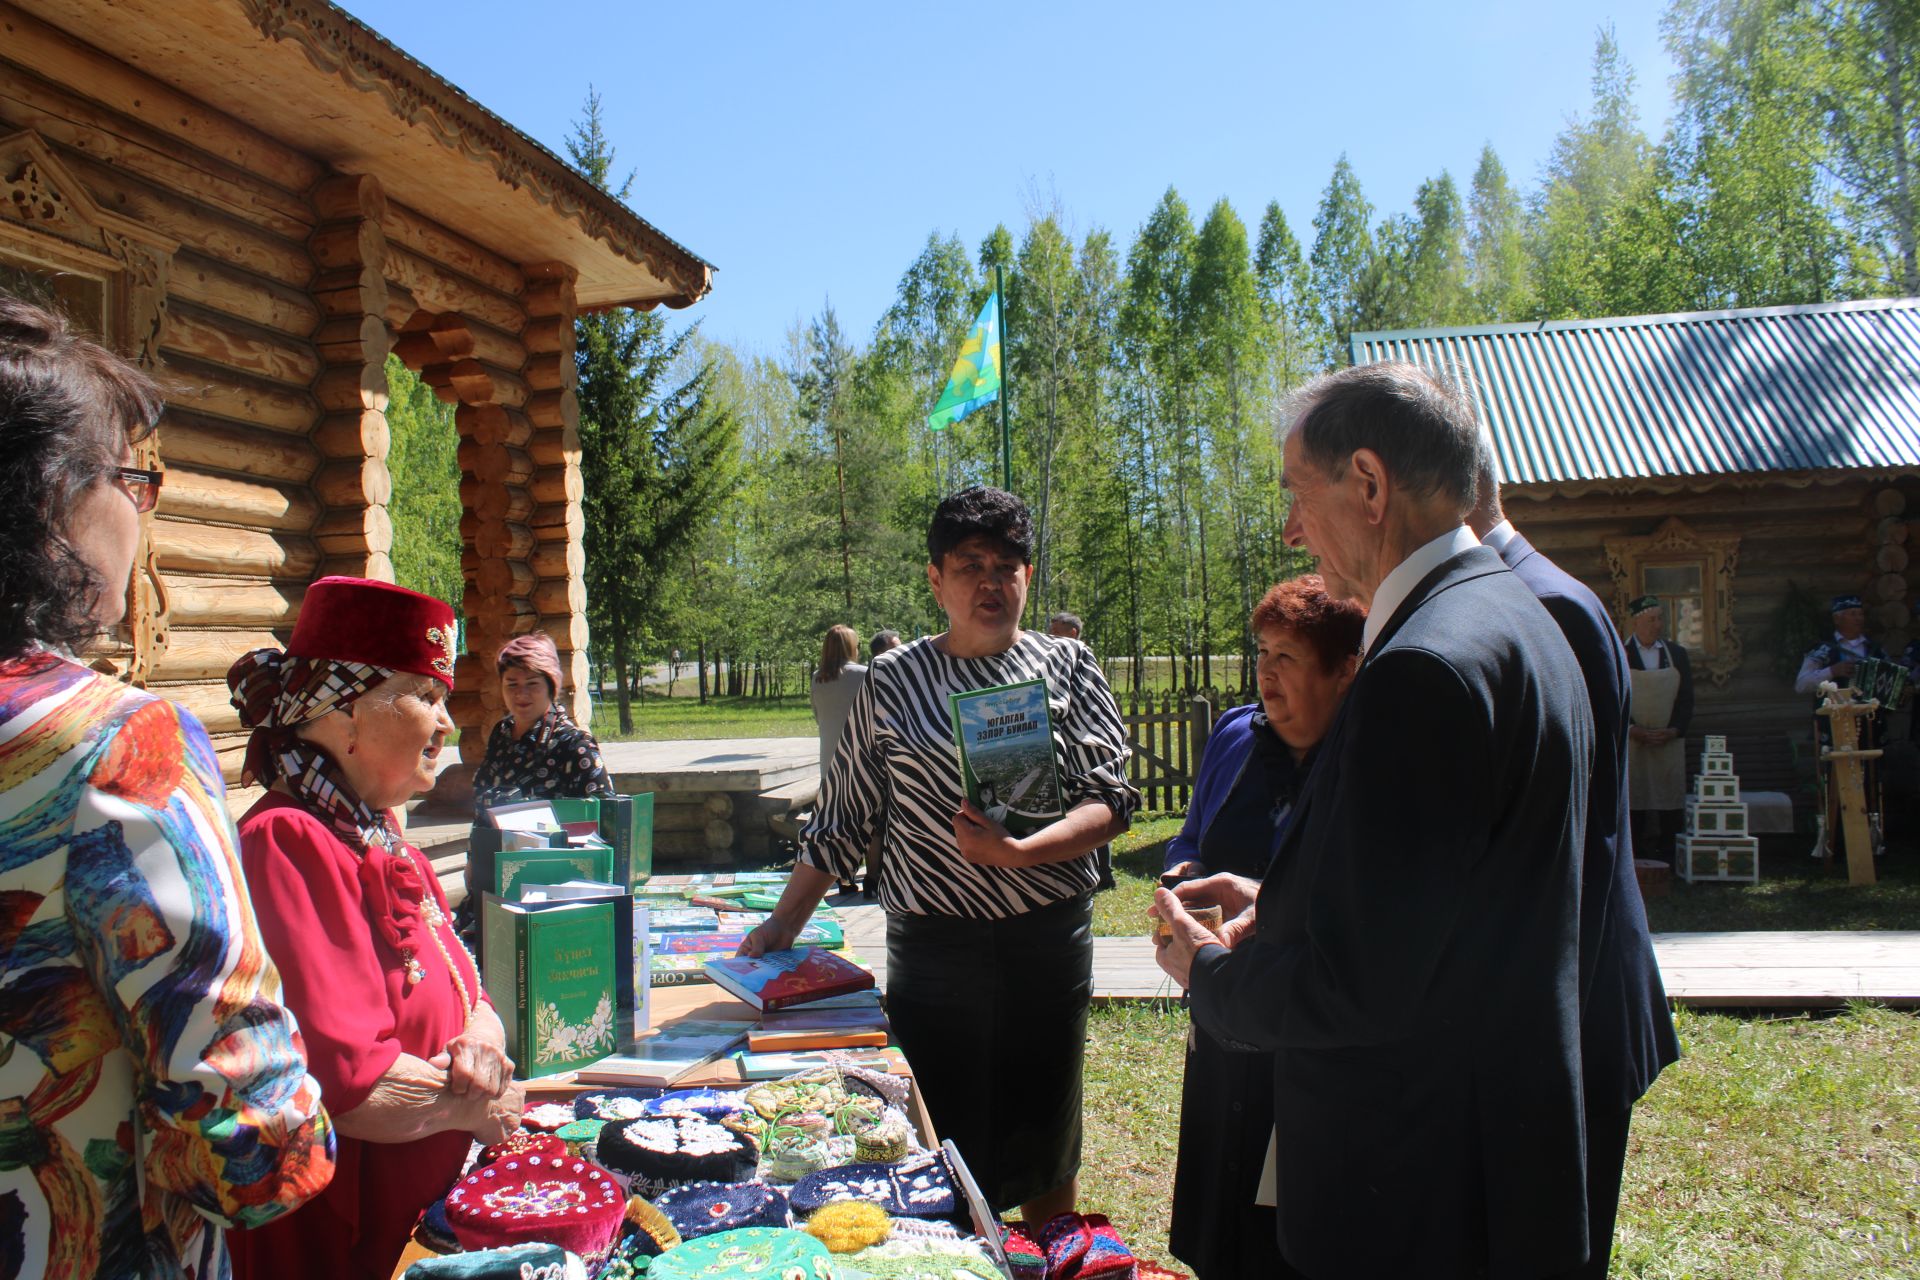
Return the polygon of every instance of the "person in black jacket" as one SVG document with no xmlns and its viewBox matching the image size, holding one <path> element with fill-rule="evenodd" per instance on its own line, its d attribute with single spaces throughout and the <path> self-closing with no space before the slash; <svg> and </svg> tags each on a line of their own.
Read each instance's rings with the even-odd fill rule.
<svg viewBox="0 0 1920 1280">
<path fill-rule="evenodd" d="M 1594 762 L 1590 781 L 1580 904 L 1581 1043 L 1591 1257 L 1579 1276 L 1605 1280 L 1633 1106 L 1679 1051 L 1633 865 L 1626 770 L 1630 721 L 1629 659 L 1605 607 L 1592 591 L 1544 556 L 1504 517 L 1492 453 L 1483 440 L 1478 503 L 1469 524 L 1536 596 L 1560 627 L 1582 669 L 1595 727 Z"/>
<path fill-rule="evenodd" d="M 1290 546 L 1307 546 L 1369 605 L 1362 665 L 1264 884 L 1215 875 L 1154 896 L 1173 936 L 1157 951 L 1163 969 L 1189 989 L 1193 1018 L 1204 1030 L 1276 1053 L 1273 1157 L 1278 1246 L 1290 1267 L 1315 1280 L 1402 1280 L 1406 1277 L 1540 1278 L 1571 1274 L 1588 1258 L 1579 1029 L 1579 891 L 1594 730 L 1579 666 L 1555 622 L 1525 585 L 1461 523 L 1474 504 L 1480 433 L 1471 406 L 1458 391 L 1412 364 L 1384 362 L 1322 376 L 1297 395 L 1283 449 Z M 1217 902 L 1231 912 L 1229 951 L 1187 913 L 1182 901 Z"/>
</svg>

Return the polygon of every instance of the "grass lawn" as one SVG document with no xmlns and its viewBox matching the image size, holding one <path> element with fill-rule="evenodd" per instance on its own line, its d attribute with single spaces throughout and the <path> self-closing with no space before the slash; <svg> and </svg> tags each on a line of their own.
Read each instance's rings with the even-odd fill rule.
<svg viewBox="0 0 1920 1280">
<path fill-rule="evenodd" d="M 1856 1280 L 1863 1277 L 1920 1276 L 1920 1016 L 1863 1006 L 1833 1017 L 1748 1017 L 1678 1011 L 1676 1017 L 1686 1057 L 1664 1074 L 1636 1112 L 1611 1275 L 1639 1280 Z M 1172 1264 L 1165 1250 L 1188 1016 L 1171 1001 L 1097 1006 L 1091 1017 L 1087 1062 L 1082 1203 L 1113 1218 L 1137 1253 Z M 1858 891 L 1805 855 L 1805 841 L 1785 838 L 1765 848 L 1759 885 L 1675 883 L 1670 893 L 1647 904 L 1654 931 L 1920 928 L 1920 851 L 1896 847 L 1879 863 L 1879 884 Z M 1147 814 L 1115 846 L 1116 889 L 1095 899 L 1095 933 L 1108 936 L 1143 934 L 1153 885 L 1182 814 Z"/>
<path fill-rule="evenodd" d="M 631 741 L 779 737 L 815 737 L 818 729 L 805 694 L 775 699 L 755 699 L 712 696 L 703 706 L 696 697 L 681 696 L 667 697 L 650 690 L 632 704 L 633 733 L 619 732 L 617 702 L 610 696 L 595 702 L 591 730 L 600 741 Z"/>
<path fill-rule="evenodd" d="M 1920 1018 L 1863 1006 L 1831 1018 L 1752 1019 L 1681 1012 L 1676 1017 L 1687 1056 L 1664 1074 L 1636 1112 L 1611 1275 L 1639 1280 L 1854 1280 L 1920 1275 Z M 1186 1014 L 1164 1004 L 1097 1007 L 1091 1016 L 1081 1203 L 1113 1218 L 1137 1253 L 1165 1262 Z"/>
</svg>

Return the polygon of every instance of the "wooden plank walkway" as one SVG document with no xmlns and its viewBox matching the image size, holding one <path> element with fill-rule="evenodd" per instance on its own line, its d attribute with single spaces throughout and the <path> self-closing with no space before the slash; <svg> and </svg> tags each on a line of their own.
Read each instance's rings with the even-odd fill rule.
<svg viewBox="0 0 1920 1280">
<path fill-rule="evenodd" d="M 1828 1008 L 1859 998 L 1902 1007 L 1920 1007 L 1920 932 L 1745 932 L 1660 934 L 1653 938 L 1668 993 L 1673 1003 L 1696 1007 Z M 1095 1002 L 1171 999 L 1179 994 L 1156 964 L 1149 938 L 1095 938 Z M 854 894 L 828 899 L 840 911 L 849 943 L 885 987 L 885 912 Z"/>
<path fill-rule="evenodd" d="M 818 775 L 820 750 L 815 736 L 786 738 L 612 742 L 601 744 L 602 756 L 620 794 L 647 792 L 746 792 L 757 794 Z"/>
</svg>

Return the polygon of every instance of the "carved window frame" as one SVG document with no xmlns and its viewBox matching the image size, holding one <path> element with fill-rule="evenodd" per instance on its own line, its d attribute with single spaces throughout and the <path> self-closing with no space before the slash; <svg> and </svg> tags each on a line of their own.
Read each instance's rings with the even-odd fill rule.
<svg viewBox="0 0 1920 1280">
<path fill-rule="evenodd" d="M 0 136 L 0 254 L 31 269 L 74 273 L 101 282 L 105 289 L 103 342 L 147 370 L 157 372 L 161 365 L 160 347 L 167 320 L 167 278 L 178 243 L 95 203 L 85 188 L 36 134 L 29 130 Z M 169 599 L 152 538 L 152 512 L 140 516 L 140 533 L 125 619 L 115 645 L 102 646 L 100 665 L 133 684 L 144 685 L 169 642 Z M 161 470 L 158 431 L 133 447 L 135 466 Z"/>
<path fill-rule="evenodd" d="M 1703 565 L 1702 599 L 1703 625 L 1706 641 L 1703 653 L 1692 655 L 1694 670 L 1704 672 L 1715 686 L 1724 686 L 1742 662 L 1743 643 L 1733 620 L 1733 583 L 1738 568 L 1739 534 L 1699 534 L 1678 517 L 1670 517 L 1650 536 L 1605 538 L 1604 545 L 1613 585 L 1614 607 L 1618 617 L 1627 618 L 1629 601 L 1644 593 L 1644 568 L 1695 560 Z"/>
</svg>

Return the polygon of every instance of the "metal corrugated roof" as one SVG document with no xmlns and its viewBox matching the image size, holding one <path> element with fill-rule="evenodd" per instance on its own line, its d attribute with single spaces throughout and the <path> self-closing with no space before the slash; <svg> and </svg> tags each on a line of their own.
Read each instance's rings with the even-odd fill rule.
<svg viewBox="0 0 1920 1280">
<path fill-rule="evenodd" d="M 1473 388 L 1496 449 L 1504 483 L 1517 484 L 1814 470 L 1920 468 L 1920 298 L 1527 324 L 1360 333 L 1350 340 L 1354 363 L 1400 358 L 1451 374 Z"/>
</svg>

